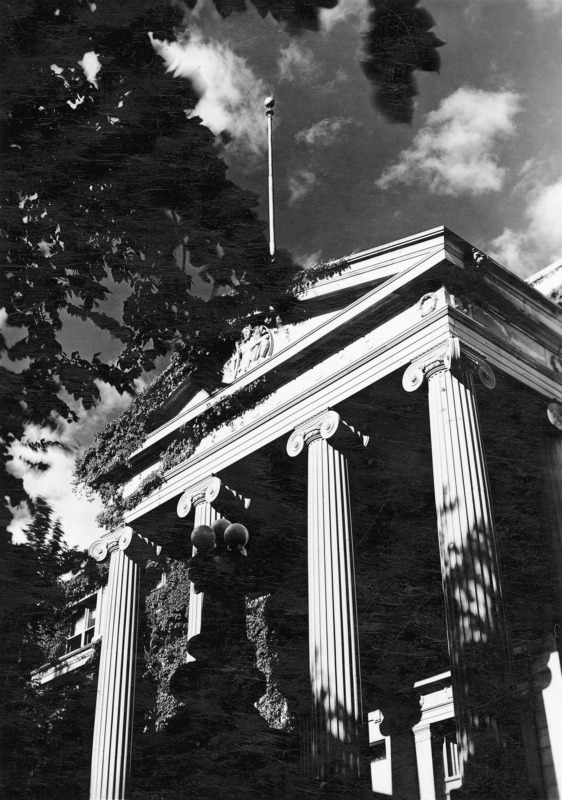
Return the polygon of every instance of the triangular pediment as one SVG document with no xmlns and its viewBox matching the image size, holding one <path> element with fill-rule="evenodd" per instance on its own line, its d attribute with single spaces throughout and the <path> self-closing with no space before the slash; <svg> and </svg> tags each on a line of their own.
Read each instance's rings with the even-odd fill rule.
<svg viewBox="0 0 562 800">
<path fill-rule="evenodd" d="M 522 280 L 489 259 L 455 234 L 441 227 L 354 255 L 312 271 L 297 297 L 302 313 L 299 320 L 287 324 L 247 326 L 231 357 L 225 365 L 223 384 L 210 393 L 189 386 L 188 382 L 173 394 L 162 411 L 170 415 L 147 437 L 144 447 L 132 457 L 138 463 L 170 441 L 175 431 L 223 400 L 243 389 L 250 391 L 255 381 L 262 381 L 272 391 L 307 373 L 373 332 L 385 330 L 385 336 L 392 336 L 393 325 L 398 330 L 406 324 L 404 315 L 409 315 L 407 325 L 424 325 L 434 311 L 430 301 L 423 301 L 442 287 L 445 294 L 439 301 L 472 319 L 471 323 L 487 327 L 492 336 L 504 337 L 506 315 L 516 317 L 519 329 L 526 327 L 528 332 L 519 339 L 517 346 L 531 351 L 537 334 L 546 343 L 550 339 L 559 341 L 561 310 Z"/>
</svg>

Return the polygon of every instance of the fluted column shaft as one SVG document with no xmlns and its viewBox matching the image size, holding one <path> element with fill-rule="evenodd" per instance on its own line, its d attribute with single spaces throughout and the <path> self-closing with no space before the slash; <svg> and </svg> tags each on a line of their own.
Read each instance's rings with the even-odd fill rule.
<svg viewBox="0 0 562 800">
<path fill-rule="evenodd" d="M 103 615 L 100 662 L 98 677 L 91 770 L 90 800 L 122 800 L 125 796 L 125 787 L 129 769 L 133 710 L 140 573 L 139 561 L 156 555 L 156 549 L 129 528 L 94 543 L 90 548 L 90 555 L 98 561 L 110 558 L 109 575 Z"/>
<path fill-rule="evenodd" d="M 489 389 L 496 384 L 490 367 L 474 354 L 462 355 L 458 339 L 451 338 L 440 350 L 428 354 L 424 361 L 413 364 L 404 376 L 404 387 L 410 391 L 417 388 L 427 377 L 428 387 L 434 483 L 443 585 L 456 717 L 459 730 L 460 757 L 462 773 L 475 761 L 480 771 L 486 771 L 480 761 L 488 749 L 501 738 L 497 728 L 497 709 L 508 704 L 511 687 L 511 660 L 502 598 L 495 531 L 473 379 L 474 372 Z"/>
<path fill-rule="evenodd" d="M 342 444 L 363 444 L 357 434 L 342 422 L 336 412 L 328 412 L 294 431 L 288 443 L 288 454 L 297 455 L 308 444 L 308 590 L 309 622 L 309 665 L 313 706 L 312 723 L 312 754 L 313 770 L 317 777 L 326 778 L 330 770 L 340 771 L 349 767 L 358 768 L 357 754 L 353 747 L 356 741 L 361 712 L 353 553 L 351 534 L 351 516 L 347 459 L 341 448 Z"/>
</svg>

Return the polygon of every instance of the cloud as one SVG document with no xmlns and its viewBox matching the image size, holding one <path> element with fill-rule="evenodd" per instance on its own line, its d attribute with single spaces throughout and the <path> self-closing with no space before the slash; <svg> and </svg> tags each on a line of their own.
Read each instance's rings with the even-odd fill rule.
<svg viewBox="0 0 562 800">
<path fill-rule="evenodd" d="M 311 269 L 319 264 L 321 260 L 322 251 L 318 250 L 312 253 L 304 254 L 295 254 L 295 261 L 300 265 L 303 270 L 307 270 Z"/>
<path fill-rule="evenodd" d="M 298 41 L 293 39 L 286 48 L 280 49 L 280 56 L 277 62 L 279 77 L 279 81 L 290 81 L 300 78 L 305 78 L 309 79 L 318 73 L 318 66 L 315 62 L 313 52 L 299 45 Z"/>
<path fill-rule="evenodd" d="M 426 117 L 425 124 L 417 133 L 410 147 L 401 153 L 398 162 L 385 170 L 376 184 L 382 190 L 399 183 L 408 185 L 423 184 L 434 194 L 457 196 L 464 194 L 475 196 L 502 189 L 506 170 L 499 166 L 492 150 L 499 139 L 511 136 L 515 133 L 514 115 L 520 110 L 520 96 L 510 91 L 487 91 L 466 87 L 462 87 L 442 101 L 438 109 L 429 113 Z"/>
<path fill-rule="evenodd" d="M 532 192 L 525 211 L 527 224 L 524 230 L 517 231 L 507 228 L 491 242 L 488 248 L 489 255 L 520 275 L 527 275 L 536 272 L 562 256 L 562 174 L 558 180 L 548 185 L 538 187 Z"/>
<path fill-rule="evenodd" d="M 25 436 L 30 441 L 45 439 L 60 441 L 64 447 L 51 447 L 47 453 L 36 454 L 24 444 L 17 442 L 10 448 L 14 457 L 8 464 L 9 471 L 23 479 L 24 489 L 31 498 L 44 497 L 54 510 L 54 516 L 60 518 L 67 544 L 84 548 L 103 533 L 95 519 L 102 510 L 101 500 L 96 497 L 91 502 L 73 491 L 73 473 L 76 456 L 90 443 L 95 433 L 104 425 L 123 411 L 130 401 L 130 397 L 120 394 L 109 385 L 98 382 L 102 399 L 97 407 L 86 413 L 78 423 L 72 424 L 63 423 L 55 435 L 36 426 L 27 426 Z M 22 505 L 17 508 L 9 529 L 17 542 L 25 539 L 23 531 L 31 521 L 28 509 Z M 31 470 L 26 461 L 36 462 L 41 461 L 49 465 L 49 470 Z"/>
<path fill-rule="evenodd" d="M 291 205 L 297 202 L 310 192 L 317 183 L 317 177 L 313 172 L 307 169 L 300 169 L 288 178 L 288 184 L 290 192 L 289 204 Z"/>
<path fill-rule="evenodd" d="M 337 24 L 354 20 L 360 30 L 365 29 L 371 9 L 367 0 L 339 0 L 338 4 L 332 9 L 321 9 L 320 16 L 322 30 L 329 31 Z"/>
<path fill-rule="evenodd" d="M 526 4 L 532 11 L 549 16 L 562 12 L 562 0 L 526 0 Z"/>
<path fill-rule="evenodd" d="M 341 131 L 348 125 L 354 125 L 354 119 L 343 117 L 332 117 L 326 118 L 314 124 L 308 128 L 298 132 L 295 137 L 297 141 L 313 146 L 328 146 L 333 144 L 338 138 Z"/>
<path fill-rule="evenodd" d="M 167 71 L 178 77 L 190 78 L 201 97 L 193 111 L 215 135 L 227 132 L 234 138 L 226 147 L 228 154 L 247 160 L 248 169 L 266 150 L 266 126 L 264 120 L 264 99 L 269 93 L 264 82 L 256 76 L 245 59 L 235 54 L 228 45 L 217 41 L 206 40 L 198 29 L 192 29 L 188 40 L 171 42 L 158 40 L 149 34 L 154 48 L 167 65 Z"/>
</svg>

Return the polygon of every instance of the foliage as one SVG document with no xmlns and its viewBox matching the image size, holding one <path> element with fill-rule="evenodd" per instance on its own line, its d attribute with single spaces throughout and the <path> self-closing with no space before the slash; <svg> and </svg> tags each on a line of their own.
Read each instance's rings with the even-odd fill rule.
<svg viewBox="0 0 562 800">
<path fill-rule="evenodd" d="M 413 99 L 418 93 L 413 73 L 417 70 L 432 72 L 439 71 L 440 59 L 436 49 L 444 44 L 430 30 L 434 25 L 433 17 L 423 8 L 417 8 L 418 0 L 369 0 L 373 9 L 370 16 L 370 27 L 364 37 L 364 44 L 367 57 L 362 65 L 365 75 L 373 84 L 373 104 L 392 123 L 412 123 L 414 109 Z"/>
<path fill-rule="evenodd" d="M 66 548 L 62 541 L 63 534 L 58 520 L 53 518 L 52 510 L 42 497 L 34 501 L 33 518 L 27 530 L 27 543 L 17 545 L 3 544 L 3 558 L 6 578 L 2 587 L 2 654 L 0 658 L 0 675 L 2 682 L 2 709 L 0 735 L 2 742 L 3 773 L 10 796 L 32 798 L 40 793 L 41 786 L 35 783 L 34 774 L 47 759 L 39 746 L 48 732 L 58 730 L 59 742 L 67 726 L 61 719 L 66 715 L 54 711 L 48 704 L 44 708 L 37 700 L 39 692 L 29 682 L 31 671 L 58 655 L 66 634 L 65 627 L 68 621 L 67 603 L 69 595 L 66 584 L 60 581 L 61 575 L 79 568 L 85 559 L 83 554 Z M 50 746 L 56 748 L 56 735 Z"/>
<path fill-rule="evenodd" d="M 184 366 L 175 372 L 170 368 L 143 393 L 133 401 L 121 416 L 110 423 L 97 434 L 92 444 L 76 463 L 76 480 L 91 490 L 97 491 L 105 502 L 105 509 L 99 517 L 99 523 L 111 528 L 120 525 L 123 512 L 135 506 L 146 495 L 162 484 L 163 472 L 187 458 L 192 454 L 203 437 L 219 425 L 235 417 L 243 409 L 260 402 L 267 393 L 266 387 L 260 388 L 260 382 L 255 382 L 222 400 L 177 431 L 173 443 L 165 448 L 160 455 L 160 468 L 146 477 L 136 491 L 123 500 L 121 492 L 123 482 L 133 474 L 127 459 L 142 442 L 153 414 L 160 406 L 164 398 L 163 387 L 173 386 L 173 381 L 183 374 Z"/>
<path fill-rule="evenodd" d="M 26 423 L 76 419 L 76 408 L 64 394 L 88 409 L 99 399 L 99 379 L 123 391 L 133 392 L 133 380 L 180 342 L 185 362 L 193 369 L 197 360 L 206 376 L 218 368 L 214 356 L 237 329 L 236 320 L 273 305 L 286 293 L 295 270 L 282 252 L 272 268 L 261 224 L 255 216 L 257 198 L 230 183 L 212 133 L 187 113 L 198 101 L 189 81 L 175 81 L 166 71 L 147 34 L 170 39 L 183 18 L 178 5 L 159 0 L 98 5 L 94 11 L 80 1 L 8 3 L 6 34 L 13 45 L 5 53 L 7 115 L 3 121 L 2 251 L 7 265 L 3 287 L 8 323 L 25 334 L 16 343 L 1 343 L 9 359 L 21 364 L 13 371 L 2 368 L 9 413 L 1 421 L 5 447 L 22 435 Z M 73 318 L 94 324 L 122 343 L 115 363 L 64 351 L 59 337 L 66 321 Z M 193 273 L 199 269 L 214 288 L 210 304 L 191 294 Z M 86 53 L 96 54 L 102 69 L 89 81 L 79 65 Z M 127 294 L 121 311 L 112 294 Z M 8 489 L 14 501 L 22 500 L 15 484 Z"/>
</svg>

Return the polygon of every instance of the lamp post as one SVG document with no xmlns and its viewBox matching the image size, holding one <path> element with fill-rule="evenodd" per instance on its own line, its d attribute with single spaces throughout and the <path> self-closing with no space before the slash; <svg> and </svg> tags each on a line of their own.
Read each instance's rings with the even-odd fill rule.
<svg viewBox="0 0 562 800">
<path fill-rule="evenodd" d="M 239 523 L 232 523 L 223 517 L 209 525 L 199 525 L 192 532 L 191 541 L 197 552 L 187 563 L 189 576 L 196 594 L 205 593 L 201 624 L 201 632 L 188 640 L 187 647 L 189 654 L 198 662 L 209 662 L 220 663 L 230 646 L 246 640 L 246 618 L 245 609 L 246 593 L 252 588 L 253 580 L 245 546 L 250 538 L 247 528 Z"/>
</svg>

